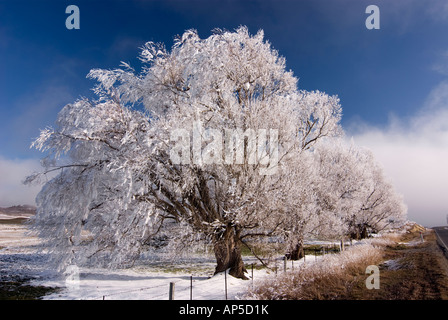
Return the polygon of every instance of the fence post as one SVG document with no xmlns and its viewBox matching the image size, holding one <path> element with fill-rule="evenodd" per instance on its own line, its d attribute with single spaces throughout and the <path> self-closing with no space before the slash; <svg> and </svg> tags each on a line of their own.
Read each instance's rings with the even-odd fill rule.
<svg viewBox="0 0 448 320">
<path fill-rule="evenodd" d="M 193 276 L 190 276 L 190 300 L 192 300 L 192 294 L 193 280 Z"/>
<path fill-rule="evenodd" d="M 252 287 L 253 289 L 254 279 L 254 265 L 252 262 L 251 269 L 252 283 Z"/>
<path fill-rule="evenodd" d="M 224 273 L 225 277 L 225 300 L 227 300 L 227 271 L 226 269 Z"/>
<path fill-rule="evenodd" d="M 287 257 L 285 254 L 284 259 L 284 273 L 286 273 L 287 265 Z"/>
<path fill-rule="evenodd" d="M 174 300 L 174 294 L 175 284 L 174 282 L 170 282 L 169 289 L 169 300 Z"/>
</svg>

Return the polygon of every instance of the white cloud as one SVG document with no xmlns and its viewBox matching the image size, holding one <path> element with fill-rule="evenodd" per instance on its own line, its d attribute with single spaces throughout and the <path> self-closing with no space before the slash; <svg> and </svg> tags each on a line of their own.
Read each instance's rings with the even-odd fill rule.
<svg viewBox="0 0 448 320">
<path fill-rule="evenodd" d="M 437 72 L 443 75 L 448 75 L 448 50 L 446 50 L 442 52 L 437 54 L 437 61 L 432 65 L 432 69 Z"/>
<path fill-rule="evenodd" d="M 7 159 L 0 157 L 0 207 L 6 207 L 14 205 L 23 205 L 27 204 L 31 205 L 35 205 L 35 198 L 41 187 L 42 186 L 33 186 L 23 185 L 22 181 L 24 180 L 26 176 L 41 169 L 39 160 L 34 159 L 16 160 Z"/>
<path fill-rule="evenodd" d="M 404 121 L 393 117 L 386 128 L 379 128 L 366 125 L 357 125 L 356 129 L 352 129 L 351 133 L 357 145 L 366 146 L 374 152 L 377 158 L 383 165 L 387 175 L 392 179 L 397 190 L 403 194 L 409 209 L 409 219 L 416 221 L 427 226 L 432 226 L 446 224 L 446 217 L 448 210 L 448 82 L 442 82 L 429 94 L 426 103 L 416 115 Z"/>
</svg>

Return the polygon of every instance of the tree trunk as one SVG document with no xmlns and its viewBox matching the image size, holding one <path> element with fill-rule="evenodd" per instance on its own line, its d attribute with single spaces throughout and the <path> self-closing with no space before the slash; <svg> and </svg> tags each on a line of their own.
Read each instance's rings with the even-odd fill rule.
<svg viewBox="0 0 448 320">
<path fill-rule="evenodd" d="M 368 233 L 367 228 L 364 224 L 362 227 L 361 234 L 361 239 L 363 239 L 368 238 Z"/>
<path fill-rule="evenodd" d="M 286 255 L 288 259 L 293 260 L 298 260 L 304 257 L 304 248 L 303 239 L 299 239 L 293 247 L 291 251 Z"/>
<path fill-rule="evenodd" d="M 350 234 L 350 239 L 353 240 L 359 240 L 361 239 L 360 234 L 358 229 L 354 229 L 356 230 L 354 231 Z"/>
<path fill-rule="evenodd" d="M 368 238 L 368 233 L 367 226 L 363 224 L 360 224 L 356 226 L 354 230 L 351 234 L 351 239 L 358 240 L 365 239 L 363 238 Z"/>
<path fill-rule="evenodd" d="M 235 277 L 247 280 L 248 279 L 245 275 L 246 270 L 242 259 L 238 236 L 235 232 L 234 227 L 228 226 L 224 232 L 216 236 L 214 240 L 214 251 L 217 263 L 215 274 L 225 271 L 230 268 L 229 274 Z"/>
</svg>

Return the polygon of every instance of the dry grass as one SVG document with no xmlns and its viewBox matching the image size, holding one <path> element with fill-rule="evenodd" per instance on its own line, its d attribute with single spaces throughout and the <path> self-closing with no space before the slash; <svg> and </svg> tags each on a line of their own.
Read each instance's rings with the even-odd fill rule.
<svg viewBox="0 0 448 320">
<path fill-rule="evenodd" d="M 369 243 L 354 246 L 339 254 L 327 255 L 315 263 L 302 264 L 298 270 L 277 276 L 273 279 L 258 283 L 250 293 L 249 297 L 260 299 L 284 299 L 288 300 L 311 299 L 336 299 L 342 296 L 346 296 L 352 289 L 358 274 L 363 273 L 368 265 L 377 264 L 382 260 L 382 250 L 377 246 Z"/>
<path fill-rule="evenodd" d="M 315 264 L 306 264 L 296 271 L 280 275 L 267 281 L 256 283 L 254 287 L 249 294 L 248 298 L 261 299 L 313 300 L 318 299 L 369 300 L 399 300 L 448 299 L 448 261 L 436 243 L 434 232 L 430 231 L 425 234 L 425 242 L 421 243 L 419 233 L 387 236 L 387 238 L 373 239 L 362 245 L 356 245 L 341 253 L 327 256 Z M 378 265 L 380 272 L 380 288 L 368 290 L 365 283 L 368 276 L 365 272 L 367 265 Z"/>
<path fill-rule="evenodd" d="M 448 261 L 444 256 L 437 244 L 435 235 L 433 231 L 428 231 L 424 237 L 426 242 L 420 243 L 420 234 L 407 234 L 404 239 L 413 245 L 404 245 L 401 243 L 391 246 L 387 246 L 385 250 L 385 260 L 394 262 L 392 269 L 388 264 L 382 265 L 381 272 L 381 285 L 380 290 L 374 290 L 364 293 L 365 299 L 402 300 L 444 300 L 448 299 Z"/>
</svg>

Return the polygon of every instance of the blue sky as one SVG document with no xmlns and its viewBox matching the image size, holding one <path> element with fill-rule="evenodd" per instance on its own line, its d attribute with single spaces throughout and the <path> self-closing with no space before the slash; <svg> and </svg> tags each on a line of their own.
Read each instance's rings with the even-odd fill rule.
<svg viewBox="0 0 448 320">
<path fill-rule="evenodd" d="M 421 223 L 442 224 L 448 211 L 448 204 L 443 202 L 443 196 L 432 199 L 432 195 L 448 190 L 441 177 L 448 178 L 448 174 L 441 160 L 447 147 L 448 117 L 448 103 L 444 102 L 448 96 L 448 2 L 444 0 L 368 0 L 310 0 L 208 1 L 196 0 L 158 1 L 40 0 L 0 0 L 0 207 L 19 201 L 28 201 L 27 197 L 17 198 L 11 194 L 23 189 L 15 184 L 30 170 L 35 170 L 41 153 L 28 149 L 32 139 L 38 135 L 40 129 L 53 124 L 59 109 L 82 96 L 91 97 L 94 81 L 85 78 L 91 68 L 116 68 L 122 60 L 137 68 L 141 66 L 138 59 L 139 49 L 146 41 L 164 42 L 169 49 L 174 37 L 191 28 L 196 29 L 201 37 L 208 37 L 214 28 L 234 29 L 245 24 L 252 34 L 263 28 L 267 40 L 285 57 L 287 66 L 299 79 L 299 87 L 308 90 L 319 90 L 340 96 L 343 112 L 343 127 L 356 141 L 374 150 L 408 203 L 411 218 Z M 366 6 L 376 4 L 380 10 L 380 30 L 368 30 L 365 26 Z M 69 30 L 65 27 L 66 7 L 73 4 L 80 8 L 80 30 Z M 422 159 L 403 173 L 403 161 Z M 418 175 L 418 179 L 409 176 L 422 168 L 432 167 L 433 171 Z M 424 208 L 437 202 L 430 220 Z M 417 205 L 414 195 L 428 193 Z M 23 192 L 33 197 L 35 190 Z M 401 148 L 407 149 L 399 154 L 393 152 Z M 436 144 L 433 136 L 442 137 Z M 436 185 L 438 190 L 427 192 Z"/>
</svg>

